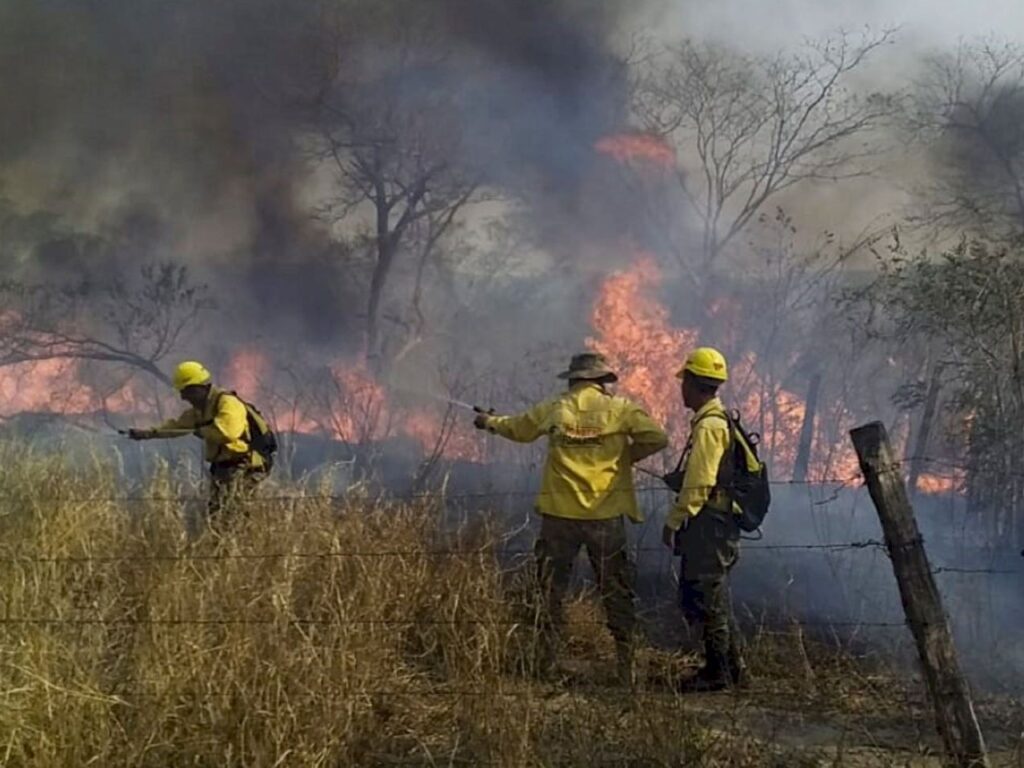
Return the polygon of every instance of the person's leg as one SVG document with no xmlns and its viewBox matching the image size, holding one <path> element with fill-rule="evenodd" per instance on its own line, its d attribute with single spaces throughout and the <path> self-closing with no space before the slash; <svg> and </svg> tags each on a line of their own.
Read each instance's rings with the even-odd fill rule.
<svg viewBox="0 0 1024 768">
<path fill-rule="evenodd" d="M 738 558 L 738 531 L 728 519 L 704 511 L 691 521 L 682 539 L 683 571 L 680 586 L 681 605 L 687 621 L 702 621 L 706 665 L 698 673 L 697 684 L 712 691 L 733 684 L 739 676 L 738 670 L 742 665 L 732 614 L 727 575 Z"/>
<path fill-rule="evenodd" d="M 540 663 L 543 668 L 549 668 L 554 662 L 556 649 L 564 623 L 564 598 L 570 584 L 572 567 L 581 543 L 579 521 L 563 519 L 544 515 L 542 520 L 540 533 L 535 545 L 538 583 L 540 594 L 539 636 L 540 644 Z"/>
<path fill-rule="evenodd" d="M 629 555 L 628 542 L 623 518 L 585 523 L 587 534 L 585 540 L 588 556 L 595 575 L 606 613 L 607 624 L 615 640 L 619 675 L 623 683 L 632 684 L 634 675 L 634 653 L 636 641 L 635 567 Z"/>
</svg>

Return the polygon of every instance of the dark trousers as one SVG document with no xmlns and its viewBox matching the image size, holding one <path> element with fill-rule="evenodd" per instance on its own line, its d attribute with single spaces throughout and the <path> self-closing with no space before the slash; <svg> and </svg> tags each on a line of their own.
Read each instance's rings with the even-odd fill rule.
<svg viewBox="0 0 1024 768">
<path fill-rule="evenodd" d="M 223 463 L 210 465 L 210 484 L 207 511 L 208 522 L 220 522 L 229 517 L 251 499 L 264 475 L 262 471 L 255 471 L 247 464 Z"/>
<path fill-rule="evenodd" d="M 634 587 L 635 569 L 629 555 L 624 521 L 621 517 L 607 520 L 574 520 L 544 515 L 535 548 L 542 599 L 542 638 L 548 651 L 553 651 L 554 644 L 564 624 L 564 598 L 570 584 L 573 564 L 581 547 L 585 547 L 595 575 L 606 614 L 607 624 L 618 645 L 625 646 L 632 642 L 636 624 Z"/>
<path fill-rule="evenodd" d="M 678 535 L 679 551 L 682 557 L 679 591 L 680 603 L 685 619 L 689 622 L 702 623 L 706 663 L 705 674 L 714 678 L 729 677 L 736 681 L 742 674 L 745 666 L 732 608 L 728 577 L 739 556 L 739 530 L 734 521 L 722 513 L 705 509 L 692 519 Z"/>
</svg>

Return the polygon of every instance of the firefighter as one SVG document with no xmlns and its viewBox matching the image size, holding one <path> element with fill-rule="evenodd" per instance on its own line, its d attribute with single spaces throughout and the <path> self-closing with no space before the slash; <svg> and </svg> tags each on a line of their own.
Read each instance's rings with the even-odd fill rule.
<svg viewBox="0 0 1024 768">
<path fill-rule="evenodd" d="M 211 521 L 220 518 L 229 506 L 250 496 L 268 469 L 263 456 L 252 448 L 248 413 L 245 403 L 235 395 L 213 386 L 211 374 L 202 364 L 192 361 L 181 363 L 174 372 L 172 382 L 175 389 L 190 407 L 179 416 L 151 429 L 129 429 L 127 435 L 134 440 L 167 439 L 194 434 L 205 442 L 204 458 L 209 463 L 210 481 L 208 516 Z"/>
<path fill-rule="evenodd" d="M 694 412 L 689 439 L 684 455 L 682 487 L 663 529 L 663 543 L 681 554 L 680 602 L 685 618 L 703 624 L 705 664 L 686 687 L 692 690 L 717 690 L 744 683 L 746 674 L 731 606 L 728 577 L 739 556 L 739 534 L 734 507 L 725 490 L 717 486 L 720 466 L 730 452 L 732 432 L 725 410 L 717 394 L 719 387 L 728 380 L 727 362 L 717 349 L 703 347 L 693 350 L 678 373 L 684 405 Z"/>
<path fill-rule="evenodd" d="M 539 582 L 544 606 L 541 639 L 540 670 L 550 671 L 554 661 L 554 651 L 564 620 L 562 603 L 570 582 L 573 563 L 580 548 L 585 546 L 600 590 L 609 628 L 615 640 L 619 678 L 625 683 L 632 684 L 636 621 L 634 601 L 634 566 L 629 553 L 623 516 L 637 523 L 643 519 L 636 500 L 631 465 L 665 448 L 668 436 L 638 405 L 610 393 L 606 386 L 618 380 L 602 354 L 584 353 L 573 356 L 568 369 L 557 376 L 568 381 L 568 390 L 516 416 L 477 415 L 475 426 L 516 442 L 532 442 L 544 436 L 548 438 L 547 457 L 536 508 L 541 516 L 541 528 L 535 547 Z"/>
</svg>

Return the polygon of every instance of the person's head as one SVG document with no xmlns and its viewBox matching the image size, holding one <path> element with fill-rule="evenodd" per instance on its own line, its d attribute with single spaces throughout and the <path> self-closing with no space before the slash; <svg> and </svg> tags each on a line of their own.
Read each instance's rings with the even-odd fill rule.
<svg viewBox="0 0 1024 768">
<path fill-rule="evenodd" d="M 683 401 L 686 407 L 696 411 L 717 395 L 718 388 L 728 380 L 728 370 L 725 358 L 718 350 L 708 347 L 702 347 L 693 351 L 688 357 L 677 375 L 681 382 L 681 390 Z"/>
<path fill-rule="evenodd" d="M 604 355 L 592 352 L 586 352 L 572 356 L 568 369 L 558 374 L 558 378 L 567 380 L 570 387 L 582 383 L 592 383 L 604 386 L 616 382 L 618 378 L 614 371 L 610 368 Z"/>
<path fill-rule="evenodd" d="M 173 386 L 182 399 L 198 409 L 204 406 L 209 396 L 212 376 L 208 370 L 200 363 L 192 361 L 182 362 L 176 369 L 172 379 Z"/>
</svg>

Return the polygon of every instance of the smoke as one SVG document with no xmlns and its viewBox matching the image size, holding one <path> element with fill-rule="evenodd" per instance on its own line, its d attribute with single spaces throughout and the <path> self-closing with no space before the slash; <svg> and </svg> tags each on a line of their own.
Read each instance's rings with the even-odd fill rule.
<svg viewBox="0 0 1024 768">
<path fill-rule="evenodd" d="M 102 2 L 11 0 L 0 8 L 0 142 L 0 185 L 7 270 L 49 279 L 128 269 L 138 261 L 171 258 L 185 261 L 221 291 L 253 297 L 258 307 L 274 296 L 277 315 L 322 339 L 345 325 L 352 282 L 336 267 L 345 247 L 306 202 L 316 173 L 301 145 L 311 112 L 332 80 L 345 80 L 345 66 L 358 70 L 368 58 L 396 56 L 411 20 L 429 26 L 431 48 L 444 54 L 444 61 L 423 85 L 460 90 L 460 120 L 470 161 L 485 169 L 487 182 L 523 193 L 537 188 L 547 201 L 569 199 L 586 167 L 593 141 L 625 120 L 625 77 L 609 43 L 631 3 L 528 0 L 513 4 L 496 0 L 434 0 L 430 3 L 256 0 L 158 2 L 154 0 Z"/>
</svg>

